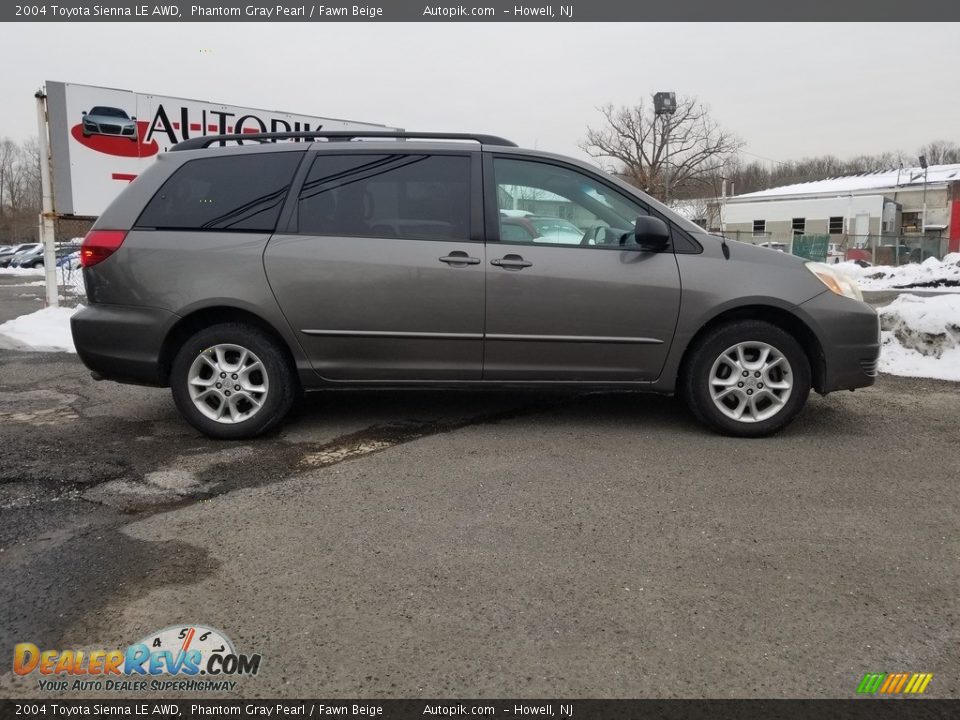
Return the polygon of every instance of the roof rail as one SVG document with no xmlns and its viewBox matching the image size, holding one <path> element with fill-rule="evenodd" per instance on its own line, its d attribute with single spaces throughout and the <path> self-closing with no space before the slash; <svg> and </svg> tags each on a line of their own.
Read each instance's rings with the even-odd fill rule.
<svg viewBox="0 0 960 720">
<path fill-rule="evenodd" d="M 500 137 L 490 135 L 466 133 L 449 133 L 390 131 L 318 131 L 227 134 L 206 136 L 187 139 L 170 147 L 171 151 L 200 149 L 206 148 L 215 143 L 229 141 L 258 141 L 262 143 L 280 140 L 325 138 L 334 141 L 348 141 L 361 138 L 404 139 L 468 140 L 488 145 L 516 147 L 515 143 Z"/>
</svg>

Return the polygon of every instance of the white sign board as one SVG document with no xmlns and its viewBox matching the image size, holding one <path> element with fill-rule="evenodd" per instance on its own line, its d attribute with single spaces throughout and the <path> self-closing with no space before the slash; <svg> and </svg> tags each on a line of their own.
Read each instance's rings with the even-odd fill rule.
<svg viewBox="0 0 960 720">
<path fill-rule="evenodd" d="M 48 122 L 52 160 L 55 212 L 64 215 L 97 217 L 123 188 L 150 164 L 156 156 L 183 140 L 204 135 L 323 130 L 393 130 L 382 125 L 240 107 L 209 102 L 137 93 L 130 91 L 48 81 L 46 85 Z"/>
</svg>

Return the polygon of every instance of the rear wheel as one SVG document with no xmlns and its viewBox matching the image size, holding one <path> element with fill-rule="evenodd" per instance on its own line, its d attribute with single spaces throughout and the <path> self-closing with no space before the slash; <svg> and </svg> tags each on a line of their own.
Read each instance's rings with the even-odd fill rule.
<svg viewBox="0 0 960 720">
<path fill-rule="evenodd" d="M 808 359 L 801 345 L 785 331 L 767 322 L 746 320 L 734 322 L 718 327 L 702 338 L 692 350 L 682 380 L 683 395 L 695 416 L 718 432 L 738 437 L 758 437 L 772 434 L 790 423 L 804 406 L 811 387 L 811 373 Z"/>
<path fill-rule="evenodd" d="M 298 391 L 295 376 L 285 355 L 276 341 L 258 328 L 240 323 L 225 323 L 212 326 L 198 332 L 186 341 L 174 359 L 170 379 L 173 398 L 180 412 L 189 423 L 208 436 L 220 439 L 246 439 L 262 434 L 280 422 L 289 412 Z"/>
</svg>

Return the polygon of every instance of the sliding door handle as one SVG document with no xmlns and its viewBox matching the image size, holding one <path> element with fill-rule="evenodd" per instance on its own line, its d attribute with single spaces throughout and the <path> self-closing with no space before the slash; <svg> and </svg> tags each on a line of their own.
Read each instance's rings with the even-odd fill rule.
<svg viewBox="0 0 960 720">
<path fill-rule="evenodd" d="M 517 270 L 532 266 L 532 263 L 523 259 L 520 255 L 513 254 L 509 254 L 501 258 L 491 260 L 491 264 L 495 266 L 510 270 Z"/>
</svg>

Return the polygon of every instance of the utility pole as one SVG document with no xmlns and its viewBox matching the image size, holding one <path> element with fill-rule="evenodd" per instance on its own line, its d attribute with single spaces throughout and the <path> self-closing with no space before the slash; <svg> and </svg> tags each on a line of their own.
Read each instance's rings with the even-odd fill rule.
<svg viewBox="0 0 960 720">
<path fill-rule="evenodd" d="M 926 197 L 927 193 L 928 163 L 925 155 L 919 155 L 919 160 L 921 167 L 924 171 L 923 191 L 922 202 L 922 219 L 919 258 L 922 263 L 926 244 L 927 220 L 927 201 Z"/>
<path fill-rule="evenodd" d="M 46 110 L 46 95 L 42 89 L 35 92 L 38 122 L 38 138 L 40 161 L 42 197 L 42 206 L 39 218 L 39 239 L 44 247 L 44 267 L 46 291 L 46 307 L 58 307 L 58 288 L 56 272 L 54 213 L 49 151 L 49 143 Z"/>
<path fill-rule="evenodd" d="M 927 224 L 927 202 L 926 198 L 928 170 L 928 163 L 925 155 L 920 155 L 918 159 L 921 167 L 924 171 L 923 193 L 922 200 L 922 232 L 925 236 Z"/>
<path fill-rule="evenodd" d="M 664 116 L 665 168 L 665 204 L 669 204 L 670 196 L 670 183 L 671 179 L 670 174 L 670 115 L 668 114 Z"/>
<path fill-rule="evenodd" d="M 665 187 L 664 194 L 664 203 L 668 205 L 670 198 L 670 117 L 676 112 L 676 96 L 674 92 L 657 92 L 654 96 L 654 103 L 655 117 L 664 116 L 663 122 L 664 162 Z"/>
</svg>

